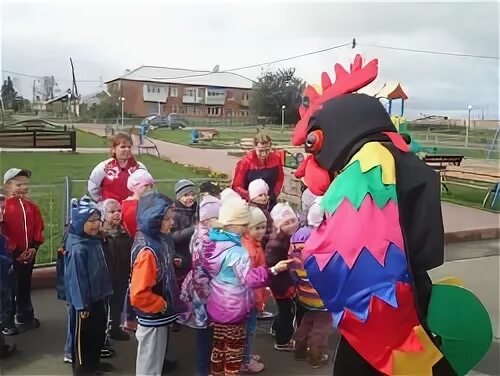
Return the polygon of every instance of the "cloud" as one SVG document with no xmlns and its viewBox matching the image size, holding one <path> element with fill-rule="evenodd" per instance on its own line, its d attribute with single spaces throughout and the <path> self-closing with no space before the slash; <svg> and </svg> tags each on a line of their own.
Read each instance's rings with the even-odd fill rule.
<svg viewBox="0 0 500 376">
<path fill-rule="evenodd" d="M 71 83 L 69 56 L 75 60 L 77 80 L 105 80 L 121 75 L 125 69 L 132 69 L 142 65 L 155 65 L 209 70 L 218 63 L 221 70 L 278 59 L 351 41 L 354 36 L 360 45 L 356 50 L 380 59 L 380 80 L 400 81 L 410 98 L 406 106 L 409 115 L 425 108 L 434 111 L 455 110 L 458 116 L 464 116 L 468 104 L 489 107 L 489 116 L 498 116 L 498 61 L 421 54 L 373 48 L 365 44 L 374 44 L 408 48 L 499 56 L 498 26 L 499 3 L 443 3 L 381 2 L 355 3 L 295 2 L 215 2 L 207 3 L 187 2 L 179 3 L 145 2 L 124 3 L 114 2 L 27 2 L 21 3 L 4 3 L 2 10 L 2 68 L 35 75 L 55 75 L 63 87 L 69 87 Z M 297 75 L 310 82 L 319 82 L 321 71 L 332 71 L 333 64 L 338 61 L 348 63 L 354 52 L 347 47 L 282 63 L 239 71 L 245 76 L 256 78 L 262 71 L 295 66 Z M 32 78 L 18 77 L 19 92 L 31 99 Z M 81 83 L 79 87 L 83 93 L 96 90 L 98 83 Z"/>
</svg>

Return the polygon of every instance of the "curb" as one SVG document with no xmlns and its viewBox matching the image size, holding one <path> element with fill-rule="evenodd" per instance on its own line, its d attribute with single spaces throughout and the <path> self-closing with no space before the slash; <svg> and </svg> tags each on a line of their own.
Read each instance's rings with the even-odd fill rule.
<svg viewBox="0 0 500 376">
<path fill-rule="evenodd" d="M 449 244 L 472 241 L 496 239 L 500 238 L 500 228 L 487 228 L 489 229 L 471 230 L 467 230 L 455 232 L 450 232 L 445 234 L 445 245 Z M 32 289 L 50 288 L 54 288 L 56 284 L 57 275 L 55 266 L 50 266 L 48 267 L 43 267 L 34 269 L 32 277 Z"/>
</svg>

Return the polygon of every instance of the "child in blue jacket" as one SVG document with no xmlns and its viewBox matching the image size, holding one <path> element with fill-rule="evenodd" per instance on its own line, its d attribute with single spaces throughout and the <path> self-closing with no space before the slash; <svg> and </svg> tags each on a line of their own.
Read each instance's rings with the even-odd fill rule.
<svg viewBox="0 0 500 376">
<path fill-rule="evenodd" d="M 72 221 L 66 241 L 66 256 L 64 273 L 66 298 L 71 305 L 71 330 L 74 343 L 73 348 L 73 375 L 87 375 L 102 371 L 109 371 L 111 366 L 100 363 L 100 353 L 105 341 L 106 327 L 107 323 L 106 300 L 113 293 L 110 273 L 106 264 L 99 234 L 101 223 L 101 214 L 89 200 L 83 199 L 72 205 Z"/>
</svg>

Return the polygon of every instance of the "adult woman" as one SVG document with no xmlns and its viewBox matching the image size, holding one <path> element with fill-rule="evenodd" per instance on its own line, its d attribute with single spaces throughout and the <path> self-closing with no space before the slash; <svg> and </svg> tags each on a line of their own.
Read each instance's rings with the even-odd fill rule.
<svg viewBox="0 0 500 376">
<path fill-rule="evenodd" d="M 248 185 L 254 180 L 261 178 L 269 185 L 270 209 L 276 204 L 278 195 L 280 194 L 284 181 L 284 176 L 283 163 L 278 153 L 271 150 L 272 141 L 269 135 L 262 134 L 254 139 L 255 148 L 244 156 L 236 165 L 232 186 L 232 189 L 241 195 L 244 199 L 249 200 Z"/>
<path fill-rule="evenodd" d="M 145 169 L 143 164 L 135 160 L 132 154 L 132 148 L 133 142 L 131 137 L 126 134 L 118 134 L 113 138 L 111 150 L 112 154 L 112 158 L 103 161 L 96 166 L 93 170 L 88 181 L 88 191 L 93 200 L 98 202 L 111 198 L 121 202 L 132 194 L 127 187 L 128 176 L 136 170 L 140 168 Z"/>
</svg>

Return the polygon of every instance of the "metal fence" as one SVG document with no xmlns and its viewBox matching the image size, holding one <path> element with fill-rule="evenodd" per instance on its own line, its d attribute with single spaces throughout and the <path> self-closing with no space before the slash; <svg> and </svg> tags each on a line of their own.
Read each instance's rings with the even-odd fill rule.
<svg viewBox="0 0 500 376">
<path fill-rule="evenodd" d="M 46 185 L 30 185 L 30 197 L 40 208 L 45 224 L 45 241 L 40 248 L 37 255 L 36 264 L 38 266 L 50 265 L 56 262 L 57 258 L 57 250 L 61 245 L 65 226 L 69 221 L 70 202 L 72 197 L 80 197 L 87 193 L 87 180 L 73 180 L 69 177 L 65 177 L 65 181 L 56 184 Z M 156 179 L 155 184 L 157 191 L 165 194 L 170 197 L 174 198 L 175 185 L 178 179 Z M 222 189 L 230 184 L 229 180 L 217 179 L 210 179 L 219 183 Z M 206 180 L 201 178 L 193 178 L 185 176 L 196 184 Z"/>
</svg>

